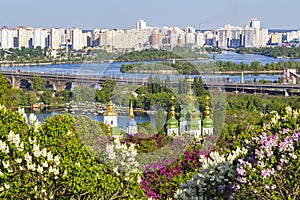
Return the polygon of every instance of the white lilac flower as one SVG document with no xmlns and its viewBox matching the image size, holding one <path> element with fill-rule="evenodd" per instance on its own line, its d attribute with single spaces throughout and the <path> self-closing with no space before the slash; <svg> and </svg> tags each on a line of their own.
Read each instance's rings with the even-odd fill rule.
<svg viewBox="0 0 300 200">
<path fill-rule="evenodd" d="M 37 170 L 36 169 L 36 164 L 33 164 L 27 163 L 27 169 L 33 171 Z"/>
<path fill-rule="evenodd" d="M 39 145 L 33 144 L 33 153 L 35 157 L 40 157 L 41 155 L 41 151 L 39 149 Z"/>
<path fill-rule="evenodd" d="M 24 150 L 24 143 L 22 141 L 18 147 L 17 145 L 17 150 L 21 152 Z"/>
<path fill-rule="evenodd" d="M 57 166 L 60 164 L 59 156 L 57 154 L 54 158 L 54 161 Z"/>
<path fill-rule="evenodd" d="M 4 141 L 0 140 L 0 151 L 1 151 L 6 154 L 10 153 L 9 152 L 9 148 L 7 144 L 6 146 L 6 143 Z"/>
<path fill-rule="evenodd" d="M 0 177 L 4 175 L 0 170 Z"/>
<path fill-rule="evenodd" d="M 37 121 L 37 116 L 35 114 L 31 113 L 29 117 L 29 120 L 31 125 L 35 122 Z"/>
<path fill-rule="evenodd" d="M 27 152 L 26 151 L 25 158 L 25 159 L 27 162 L 28 163 L 32 162 L 32 156 Z"/>
<path fill-rule="evenodd" d="M 43 167 L 39 165 L 37 167 L 37 173 L 38 171 L 41 175 L 43 171 Z"/>
<path fill-rule="evenodd" d="M 22 162 L 22 158 L 19 158 L 14 161 L 19 164 Z"/>
<path fill-rule="evenodd" d="M 48 152 L 47 155 L 47 160 L 49 161 L 53 161 L 53 156 L 51 152 Z"/>
<path fill-rule="evenodd" d="M 14 135 L 13 131 L 10 131 L 8 135 L 8 141 L 11 142 L 12 142 L 14 137 L 15 137 L 15 133 Z"/>
<path fill-rule="evenodd" d="M 47 152 L 46 148 L 44 148 L 41 150 L 41 154 L 43 157 L 47 157 Z"/>
<path fill-rule="evenodd" d="M 64 170 L 64 172 L 62 176 L 64 177 L 68 175 L 68 174 L 67 170 Z"/>
<path fill-rule="evenodd" d="M 46 168 L 48 167 L 48 162 L 46 161 L 42 163 L 42 166 Z"/>
<path fill-rule="evenodd" d="M 59 168 L 56 168 L 54 171 L 54 175 L 59 175 Z"/>
<path fill-rule="evenodd" d="M 0 192 L 4 191 L 4 187 L 0 187 Z"/>
<path fill-rule="evenodd" d="M 54 169 L 51 165 L 49 168 L 49 173 L 53 173 L 55 171 L 55 167 Z"/>
<path fill-rule="evenodd" d="M 9 166 L 9 161 L 5 162 L 3 159 L 2 163 L 4 168 L 8 168 L 10 165 Z"/>
<path fill-rule="evenodd" d="M 18 112 L 21 116 L 22 114 L 22 117 L 25 121 L 27 124 L 27 116 L 25 112 L 25 109 L 23 108 L 18 108 Z"/>
<path fill-rule="evenodd" d="M 9 189 L 10 187 L 10 185 L 6 183 L 4 183 L 4 187 L 5 189 Z"/>
</svg>

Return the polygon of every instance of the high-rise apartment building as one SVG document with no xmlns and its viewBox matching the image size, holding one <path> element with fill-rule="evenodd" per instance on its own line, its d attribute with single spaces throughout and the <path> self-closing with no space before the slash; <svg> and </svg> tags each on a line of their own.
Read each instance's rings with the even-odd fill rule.
<svg viewBox="0 0 300 200">
<path fill-rule="evenodd" d="M 13 35 L 11 30 L 6 26 L 4 26 L 3 28 L 2 26 L 1 35 L 1 46 L 3 49 L 7 49 L 15 47 L 14 46 Z"/>
<path fill-rule="evenodd" d="M 82 32 L 82 30 L 76 27 L 77 28 L 72 28 L 71 31 L 71 38 L 72 48 L 75 50 L 79 50 L 83 48 L 84 47 L 82 39 L 83 39 Z"/>
<path fill-rule="evenodd" d="M 16 47 L 20 48 L 23 47 L 28 48 L 32 48 L 33 46 L 33 29 L 29 27 L 20 26 L 16 28 L 17 32 L 17 37 L 18 41 L 17 42 Z"/>
<path fill-rule="evenodd" d="M 139 30 L 146 29 L 147 27 L 146 22 L 144 20 L 140 20 L 136 22 L 136 29 Z"/>
<path fill-rule="evenodd" d="M 54 50 L 60 49 L 62 43 L 66 41 L 61 40 L 63 39 L 62 38 L 64 34 L 64 29 L 58 28 L 52 28 L 50 31 L 50 48 Z"/>
<path fill-rule="evenodd" d="M 44 48 L 48 46 L 47 44 L 48 36 L 48 32 L 50 32 L 46 29 L 40 28 L 36 28 L 35 30 L 34 28 L 33 36 L 34 34 L 33 39 L 33 45 L 35 48 L 39 46 L 42 48 Z"/>
</svg>

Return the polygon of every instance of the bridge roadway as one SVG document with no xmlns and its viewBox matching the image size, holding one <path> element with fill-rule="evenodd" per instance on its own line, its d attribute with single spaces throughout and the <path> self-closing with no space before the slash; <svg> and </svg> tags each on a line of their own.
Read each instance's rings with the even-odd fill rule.
<svg viewBox="0 0 300 200">
<path fill-rule="evenodd" d="M 276 83 L 268 84 L 253 84 L 255 83 L 247 84 L 239 83 L 225 82 L 219 81 L 221 82 L 205 82 L 203 86 L 207 89 L 216 89 L 228 92 L 251 93 L 265 94 L 276 95 L 295 95 L 300 96 L 300 84 L 280 84 Z M 31 80 L 33 77 L 38 76 L 52 82 L 58 81 L 61 83 L 77 83 L 85 85 L 102 84 L 108 77 L 99 76 L 91 75 L 85 75 L 63 74 L 46 73 L 26 72 L 2 71 L 1 72 L 6 79 L 10 81 L 10 83 L 14 85 L 12 82 L 13 78 L 21 80 Z M 111 79 L 116 81 L 117 84 L 123 85 L 127 84 L 140 85 L 144 85 L 148 82 L 146 78 L 141 79 L 139 78 L 135 79 L 121 78 L 112 77 Z M 172 87 L 177 87 L 179 81 L 175 80 L 171 80 Z"/>
</svg>

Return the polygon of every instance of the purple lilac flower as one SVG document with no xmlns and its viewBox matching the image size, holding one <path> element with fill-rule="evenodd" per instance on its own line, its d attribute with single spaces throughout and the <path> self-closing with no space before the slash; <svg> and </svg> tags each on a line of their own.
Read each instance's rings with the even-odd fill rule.
<svg viewBox="0 0 300 200">
<path fill-rule="evenodd" d="M 221 192 L 221 194 L 224 190 L 224 187 L 221 185 L 219 186 L 218 187 L 219 192 Z"/>
</svg>

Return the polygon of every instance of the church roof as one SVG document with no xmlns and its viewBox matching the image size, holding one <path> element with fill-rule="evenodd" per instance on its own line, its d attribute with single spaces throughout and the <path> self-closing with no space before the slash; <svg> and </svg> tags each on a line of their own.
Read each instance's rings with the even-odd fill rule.
<svg viewBox="0 0 300 200">
<path fill-rule="evenodd" d="M 134 126 L 137 126 L 137 122 L 133 119 L 132 119 L 128 122 L 128 126 L 132 126 L 130 127 Z"/>
<path fill-rule="evenodd" d="M 200 120 L 201 118 L 201 113 L 198 109 L 197 110 L 193 104 L 188 104 L 180 113 L 180 121 L 188 121 L 192 119 L 192 112 L 194 109 L 195 113 L 195 119 Z"/>
<path fill-rule="evenodd" d="M 117 114 L 114 110 L 113 108 L 113 104 L 111 100 L 110 100 L 107 106 L 107 110 L 104 115 L 105 116 L 117 116 Z"/>
<path fill-rule="evenodd" d="M 167 128 L 176 128 L 180 127 L 178 126 L 179 124 L 178 120 L 177 120 L 174 118 L 170 118 L 167 122 Z"/>
<path fill-rule="evenodd" d="M 112 127 L 112 136 L 120 136 L 122 134 L 123 130 L 121 128 L 117 127 Z"/>
<path fill-rule="evenodd" d="M 213 120 L 209 117 L 205 117 L 203 120 L 203 128 L 213 128 Z"/>
</svg>

